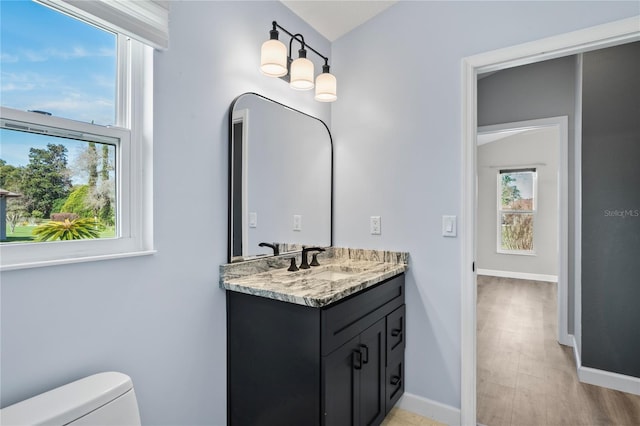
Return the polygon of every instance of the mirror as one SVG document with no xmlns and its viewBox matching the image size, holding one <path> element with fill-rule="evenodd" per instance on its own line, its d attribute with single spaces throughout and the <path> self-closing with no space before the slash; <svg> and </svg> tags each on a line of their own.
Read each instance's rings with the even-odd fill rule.
<svg viewBox="0 0 640 426">
<path fill-rule="evenodd" d="M 300 250 L 302 245 L 327 247 L 332 245 L 332 139 L 328 127 L 319 119 L 254 93 L 245 93 L 236 98 L 231 105 L 229 113 L 229 166 L 230 170 L 229 189 L 229 239 L 228 246 L 229 262 L 236 262 L 274 254 L 273 249 L 260 243 L 277 244 L 280 254 Z"/>
</svg>

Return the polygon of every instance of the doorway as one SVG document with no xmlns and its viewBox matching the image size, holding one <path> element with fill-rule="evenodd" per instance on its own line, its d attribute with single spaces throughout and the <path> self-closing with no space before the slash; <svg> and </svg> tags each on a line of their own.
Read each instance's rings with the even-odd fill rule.
<svg viewBox="0 0 640 426">
<path fill-rule="evenodd" d="M 557 319 L 567 319 L 566 280 L 567 263 L 566 238 L 567 180 L 568 116 L 479 127 L 477 155 L 477 268 L 477 390 L 477 421 L 483 424 L 516 424 L 525 420 L 530 424 L 546 424 L 547 408 L 554 417 L 560 410 L 560 399 L 547 400 L 550 391 L 544 387 L 558 376 L 569 376 L 572 365 L 570 348 L 561 348 L 558 344 L 567 333 L 566 322 Z M 529 74 L 538 70 L 528 68 L 515 72 Z M 507 90 L 501 90 L 497 96 L 500 104 Z M 503 79 L 499 72 L 490 78 Z M 506 70 L 508 80 L 514 78 Z M 563 382 L 554 391 L 560 392 Z"/>
<path fill-rule="evenodd" d="M 540 40 L 522 45 L 468 57 L 463 60 L 463 178 L 463 191 L 461 227 L 464 231 L 461 269 L 462 279 L 461 342 L 461 424 L 469 425 L 476 424 L 476 273 L 475 267 L 477 219 L 475 213 L 477 204 L 476 191 L 477 83 L 478 73 L 495 71 L 566 56 L 640 40 L 640 33 L 637 28 L 638 18 L 630 18 L 619 21 Z M 576 325 L 580 324 L 580 314 L 579 309 L 575 317 Z M 576 296 L 579 294 L 579 281 L 577 280 Z M 575 264 L 581 264 L 577 258 Z"/>
<path fill-rule="evenodd" d="M 476 264 L 478 274 L 543 281 L 557 281 L 557 342 L 571 347 L 568 329 L 568 213 L 568 116 L 554 117 L 478 127 L 478 153 L 476 161 L 478 197 L 475 215 L 481 225 L 476 230 L 476 245 L 478 249 Z M 532 222 L 530 250 L 504 250 L 502 237 L 504 226 L 499 226 L 504 219 L 496 216 L 499 190 L 495 184 L 496 177 L 513 175 L 501 172 L 527 170 L 535 176 L 532 194 L 525 194 L 526 188 L 518 190 L 531 200 Z M 499 216 L 513 216 L 517 213 L 503 213 Z"/>
</svg>

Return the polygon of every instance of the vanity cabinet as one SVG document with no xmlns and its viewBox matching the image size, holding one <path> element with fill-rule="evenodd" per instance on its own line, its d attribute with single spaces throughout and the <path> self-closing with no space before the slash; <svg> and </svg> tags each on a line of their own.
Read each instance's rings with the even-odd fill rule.
<svg viewBox="0 0 640 426">
<path fill-rule="evenodd" d="M 323 401 L 324 425 L 372 425 L 379 424 L 385 416 L 385 347 L 384 343 L 385 331 L 385 320 L 381 319 L 358 336 L 329 355 L 323 358 Z"/>
<path fill-rule="evenodd" d="M 227 290 L 227 345 L 228 425 L 235 426 L 301 425 L 336 426 L 379 425 L 404 391 L 404 350 L 405 340 L 404 273 L 324 307 L 316 308 Z"/>
</svg>

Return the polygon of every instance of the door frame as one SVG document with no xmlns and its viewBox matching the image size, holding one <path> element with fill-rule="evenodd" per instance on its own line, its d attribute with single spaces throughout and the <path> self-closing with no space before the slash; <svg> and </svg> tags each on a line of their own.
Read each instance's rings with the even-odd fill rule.
<svg viewBox="0 0 640 426">
<path fill-rule="evenodd" d="M 460 421 L 462 425 L 476 425 L 476 420 L 476 275 L 474 262 L 476 258 L 477 196 L 476 192 L 477 120 L 477 77 L 479 73 L 490 72 L 581 53 L 640 40 L 640 15 L 625 19 L 527 43 L 463 58 L 462 63 L 462 184 L 461 221 L 462 251 L 461 274 L 462 278 L 461 301 L 461 414 Z M 578 219 L 581 214 L 580 205 L 577 201 L 573 220 Z M 576 309 L 575 323 L 578 328 L 581 321 L 580 310 Z M 576 271 L 580 270 L 581 263 L 576 259 L 574 266 Z M 575 228 L 576 241 L 579 240 L 580 228 Z M 575 185 L 579 197 L 580 182 L 578 178 Z M 576 278 L 575 288 L 580 289 L 580 284 Z M 576 291 L 576 301 L 581 299 Z M 575 145 L 580 148 L 580 142 Z"/>
</svg>

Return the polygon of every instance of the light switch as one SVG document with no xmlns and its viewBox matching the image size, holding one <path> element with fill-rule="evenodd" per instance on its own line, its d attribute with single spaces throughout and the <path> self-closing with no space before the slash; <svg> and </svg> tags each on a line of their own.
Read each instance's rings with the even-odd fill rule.
<svg viewBox="0 0 640 426">
<path fill-rule="evenodd" d="M 252 228 L 256 228 L 257 226 L 257 213 L 255 212 L 250 212 L 249 215 L 249 227 Z"/>
<path fill-rule="evenodd" d="M 302 229 L 302 216 L 300 215 L 293 215 L 293 230 L 296 231 L 301 231 Z"/>
<path fill-rule="evenodd" d="M 446 237 L 456 237 L 457 233 L 456 226 L 456 216 L 446 216 L 446 215 L 442 217 L 442 235 Z"/>
</svg>

